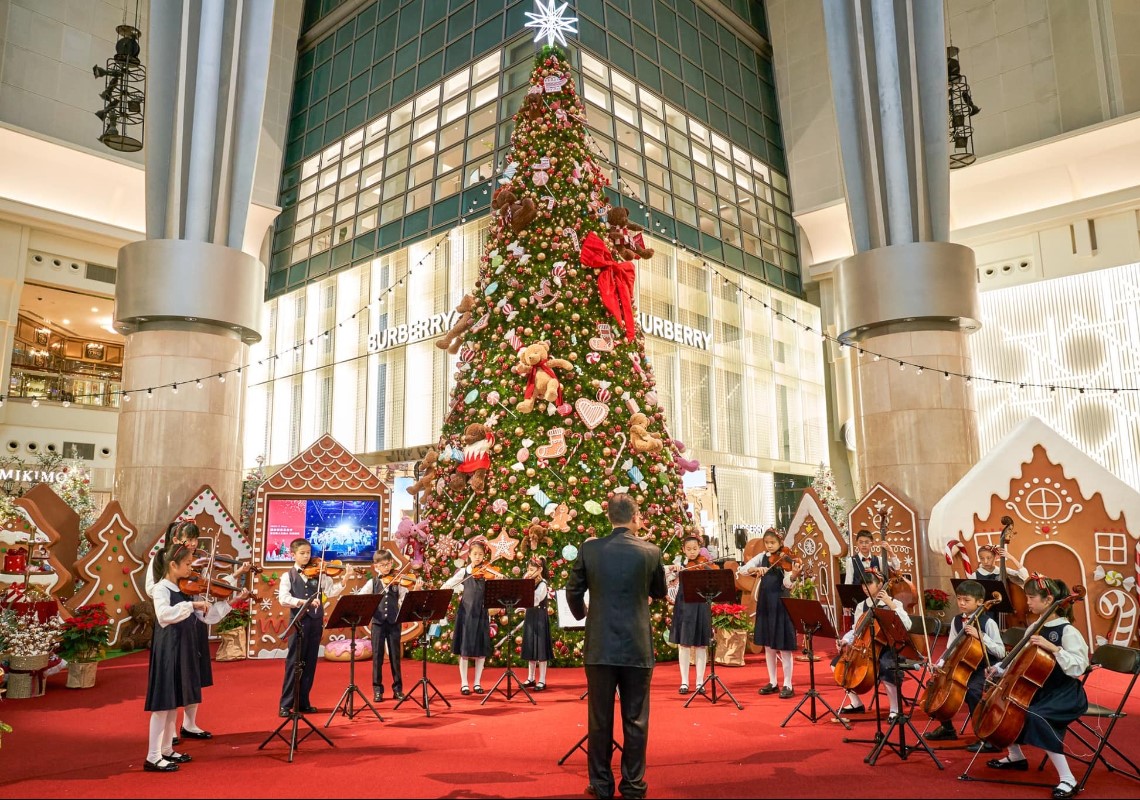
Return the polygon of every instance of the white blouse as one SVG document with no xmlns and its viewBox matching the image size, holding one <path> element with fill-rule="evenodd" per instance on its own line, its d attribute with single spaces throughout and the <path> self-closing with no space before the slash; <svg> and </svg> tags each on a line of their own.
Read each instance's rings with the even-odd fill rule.
<svg viewBox="0 0 1140 800">
<path fill-rule="evenodd" d="M 226 600 L 211 604 L 209 611 L 205 613 L 195 610 L 191 601 L 184 601 L 176 603 L 171 603 L 171 593 L 179 591 L 178 587 L 168 579 L 163 579 L 154 585 L 151 595 L 154 602 L 156 618 L 159 624 L 163 627 L 178 623 L 194 615 L 209 625 L 215 624 L 228 614 L 231 609 L 230 605 Z"/>
</svg>

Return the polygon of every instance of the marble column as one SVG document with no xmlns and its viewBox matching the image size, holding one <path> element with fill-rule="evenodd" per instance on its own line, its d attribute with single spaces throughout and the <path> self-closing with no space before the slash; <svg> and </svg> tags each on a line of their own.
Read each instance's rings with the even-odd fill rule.
<svg viewBox="0 0 1140 800">
<path fill-rule="evenodd" d="M 840 338 L 852 345 L 851 367 L 858 475 L 865 488 L 880 481 L 905 495 L 917 508 L 923 539 L 930 509 L 978 459 L 976 415 L 970 386 L 958 375 L 970 373 L 966 337 L 979 327 L 974 255 L 968 248 L 949 243 L 948 91 L 942 3 L 912 3 L 893 0 L 824 0 L 824 19 L 847 202 L 856 255 L 836 265 L 835 317 Z M 943 577 L 944 563 L 927 549 L 923 572 L 927 580 Z M 881 354 L 880 360 L 858 355 L 860 349 Z M 912 364 L 925 366 L 921 375 Z"/>
<path fill-rule="evenodd" d="M 273 0 L 244 0 L 230 3 L 153 3 L 149 23 L 150 70 L 146 110 L 146 187 L 147 239 L 124 247 L 119 253 L 115 327 L 127 337 L 123 377 L 125 394 L 118 430 L 115 494 L 130 519 L 140 527 L 142 544 L 149 545 L 200 485 L 209 484 L 235 514 L 240 500 L 243 385 L 242 367 L 250 344 L 259 341 L 266 268 L 258 259 L 259 233 L 246 237 L 256 158 L 266 92 L 273 17 Z"/>
</svg>

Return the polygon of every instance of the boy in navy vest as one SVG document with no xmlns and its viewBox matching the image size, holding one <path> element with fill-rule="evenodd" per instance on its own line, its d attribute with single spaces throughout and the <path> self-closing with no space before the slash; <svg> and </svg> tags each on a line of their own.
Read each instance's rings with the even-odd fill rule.
<svg viewBox="0 0 1140 800">
<path fill-rule="evenodd" d="M 302 571 L 309 563 L 312 553 L 310 544 L 305 538 L 298 538 L 289 543 L 295 565 L 281 577 L 277 599 L 282 606 L 291 609 L 290 623 L 300 614 L 305 615 L 289 641 L 279 713 L 281 717 L 287 717 L 294 706 L 294 668 L 299 657 L 303 661 L 297 707 L 301 713 L 313 713 L 319 710 L 310 703 L 310 692 L 313 685 L 323 631 L 324 608 L 321 595 L 332 591 L 334 582 L 326 575 L 321 576 L 319 583 L 317 576 L 306 577 Z"/>
<path fill-rule="evenodd" d="M 374 576 L 359 590 L 359 594 L 380 594 L 382 598 L 372 619 L 371 634 L 373 658 L 373 686 L 375 703 L 384 700 L 383 672 L 384 654 L 387 649 L 392 677 L 393 698 L 398 701 L 403 699 L 401 665 L 401 626 L 397 621 L 400 608 L 409 589 L 402 583 L 414 581 L 413 589 L 422 589 L 422 580 L 406 577 L 396 580 L 393 571 L 395 559 L 388 550 L 377 550 L 373 557 Z"/>
</svg>

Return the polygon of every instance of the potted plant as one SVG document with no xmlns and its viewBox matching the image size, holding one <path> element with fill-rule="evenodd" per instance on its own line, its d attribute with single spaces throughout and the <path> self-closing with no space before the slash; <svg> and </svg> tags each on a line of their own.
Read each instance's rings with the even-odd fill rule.
<svg viewBox="0 0 1140 800">
<path fill-rule="evenodd" d="M 806 600 L 812 600 L 816 599 L 816 585 L 813 578 L 805 573 L 792 587 L 790 591 L 790 596 L 794 598 Z M 817 655 L 812 656 L 807 649 L 807 636 L 801 633 L 803 644 L 800 655 L 796 656 L 796 660 L 806 662 L 810 659 L 818 662 L 822 658 Z"/>
<path fill-rule="evenodd" d="M 0 615 L 0 638 L 8 657 L 8 699 L 24 699 L 42 695 L 46 688 L 46 672 L 51 654 L 57 646 L 63 622 L 57 615 L 42 623 L 35 615 L 19 616 L 11 612 Z"/>
<path fill-rule="evenodd" d="M 213 629 L 222 639 L 216 655 L 218 662 L 240 660 L 247 658 L 248 636 L 248 627 L 251 621 L 250 599 L 245 599 L 232 604 L 231 610 Z"/>
<path fill-rule="evenodd" d="M 753 628 L 752 621 L 744 606 L 737 604 L 714 604 L 711 609 L 716 651 L 715 653 L 716 663 L 728 666 L 743 666 L 749 631 Z"/>
<path fill-rule="evenodd" d="M 63 623 L 60 639 L 59 655 L 68 661 L 67 688 L 90 688 L 94 685 L 98 660 L 104 655 L 112 625 L 102 602 L 78 607 L 74 615 Z"/>
<path fill-rule="evenodd" d="M 936 616 L 943 617 L 943 611 L 950 605 L 950 596 L 945 591 L 938 589 L 924 589 L 924 608 L 929 611 L 935 612 Z"/>
</svg>

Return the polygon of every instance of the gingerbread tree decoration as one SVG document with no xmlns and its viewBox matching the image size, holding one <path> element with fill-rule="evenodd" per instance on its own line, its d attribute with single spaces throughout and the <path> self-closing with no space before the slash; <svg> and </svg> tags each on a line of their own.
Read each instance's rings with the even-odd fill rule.
<svg viewBox="0 0 1140 800">
<path fill-rule="evenodd" d="M 117 645 L 121 633 L 130 616 L 129 609 L 145 597 L 143 590 L 146 564 L 132 553 L 131 541 L 138 535 L 138 530 L 126 517 L 118 501 L 110 501 L 96 520 L 83 534 L 91 546 L 86 555 L 76 563 L 76 574 L 85 581 L 83 587 L 67 604 L 73 609 L 91 603 L 104 603 L 112 624 L 109 642 L 112 647 Z"/>
<path fill-rule="evenodd" d="M 462 545 L 478 534 L 490 541 L 496 566 L 516 576 L 525 568 L 522 549 L 513 546 L 534 523 L 546 523 L 551 543 L 538 547 L 551 566 L 551 588 L 562 588 L 578 548 L 586 538 L 608 534 L 605 506 L 616 493 L 627 492 L 639 502 L 649 540 L 679 551 L 678 532 L 690 526 L 675 449 L 662 412 L 635 307 L 636 263 L 653 255 L 625 209 L 610 203 L 604 166 L 597 162 L 585 126 L 585 111 L 563 51 L 547 45 L 537 54 L 527 95 L 515 117 L 511 152 L 492 205 L 492 225 L 471 296 L 470 324 L 459 332 L 456 384 L 438 445 L 437 479 L 421 512 L 428 519 L 437 543 L 427 569 L 441 579 L 450 574 Z M 555 642 L 555 663 L 580 664 L 582 634 L 564 630 Z M 658 626 L 654 647 L 661 658 L 676 653 L 664 644 L 665 613 L 654 613 Z M 447 658 L 451 628 L 445 628 L 436 653 Z M 494 635 L 498 656 L 506 635 Z M 456 336 L 449 336 L 443 347 L 454 349 Z"/>
</svg>

